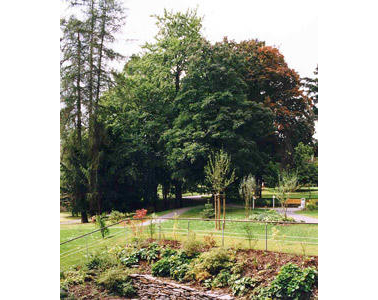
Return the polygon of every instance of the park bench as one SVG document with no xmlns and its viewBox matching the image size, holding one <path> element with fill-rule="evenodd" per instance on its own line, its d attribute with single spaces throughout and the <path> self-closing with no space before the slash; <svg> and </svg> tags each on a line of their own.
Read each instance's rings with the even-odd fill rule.
<svg viewBox="0 0 378 300">
<path fill-rule="evenodd" d="M 296 205 L 300 206 L 301 204 L 301 199 L 287 199 L 285 203 L 287 205 Z"/>
</svg>

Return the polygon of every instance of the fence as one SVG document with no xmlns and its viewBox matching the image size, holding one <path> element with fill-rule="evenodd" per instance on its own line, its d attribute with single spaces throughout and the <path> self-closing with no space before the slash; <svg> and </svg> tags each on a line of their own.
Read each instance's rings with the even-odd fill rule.
<svg viewBox="0 0 378 300">
<path fill-rule="evenodd" d="M 60 243 L 61 256 L 61 267 L 68 267 L 83 262 L 88 259 L 91 251 L 97 251 L 108 250 L 115 245 L 124 245 L 131 242 L 133 238 L 150 238 L 158 241 L 165 240 L 173 240 L 184 241 L 189 238 L 199 238 L 209 237 L 215 241 L 217 245 L 226 247 L 251 248 L 268 251 L 275 251 L 309 255 L 317 255 L 318 240 L 317 236 L 318 224 L 314 223 L 275 222 L 233 219 L 222 219 L 218 220 L 213 219 L 165 217 L 158 217 L 152 218 L 147 217 L 138 219 L 126 219 L 107 226 L 110 234 L 103 239 L 101 235 L 101 229 L 94 230 L 66 240 Z M 214 230 L 217 221 L 222 225 L 220 230 Z"/>
</svg>

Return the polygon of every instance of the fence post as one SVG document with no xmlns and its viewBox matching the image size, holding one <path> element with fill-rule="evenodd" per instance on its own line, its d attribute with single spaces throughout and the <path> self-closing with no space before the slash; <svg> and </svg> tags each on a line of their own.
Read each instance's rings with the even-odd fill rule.
<svg viewBox="0 0 378 300">
<path fill-rule="evenodd" d="M 267 223 L 265 223 L 265 251 L 269 250 L 268 249 L 267 236 Z"/>
<path fill-rule="evenodd" d="M 189 230 L 190 226 L 189 228 L 190 224 L 190 220 L 188 220 L 187 232 L 187 236 L 189 239 Z"/>
<path fill-rule="evenodd" d="M 86 246 L 87 260 L 88 261 L 89 261 L 89 257 L 88 246 L 88 241 L 87 243 L 88 236 L 85 237 Z"/>
<path fill-rule="evenodd" d="M 223 220 L 222 233 L 222 247 L 224 247 L 224 235 L 225 223 L 225 219 Z"/>
<path fill-rule="evenodd" d="M 159 227 L 158 225 L 159 233 L 159 243 L 161 240 L 161 220 L 159 220 Z"/>
</svg>

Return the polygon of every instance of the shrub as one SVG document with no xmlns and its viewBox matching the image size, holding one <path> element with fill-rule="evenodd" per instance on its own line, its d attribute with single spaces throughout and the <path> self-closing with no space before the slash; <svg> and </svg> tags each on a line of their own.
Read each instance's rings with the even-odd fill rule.
<svg viewBox="0 0 378 300">
<path fill-rule="evenodd" d="M 226 270 L 221 270 L 221 272 L 213 279 L 212 283 L 212 287 L 223 287 L 228 286 L 231 276 L 231 275 L 230 271 Z"/>
<path fill-rule="evenodd" d="M 169 248 L 169 247 L 165 248 L 161 253 L 161 257 L 169 257 L 177 254 L 177 250 Z"/>
<path fill-rule="evenodd" d="M 98 215 L 96 217 L 96 226 L 100 228 L 100 231 L 103 238 L 108 234 L 109 234 L 109 230 L 106 226 L 105 219 L 105 215 L 103 214 L 102 216 Z"/>
<path fill-rule="evenodd" d="M 123 296 L 126 294 L 129 295 L 133 289 L 130 277 L 129 276 L 129 271 L 127 270 L 117 268 L 115 269 L 110 269 L 100 274 L 97 280 L 97 284 L 103 287 L 108 290 Z M 134 292 L 135 295 L 135 289 Z"/>
<path fill-rule="evenodd" d="M 137 293 L 131 281 L 129 281 L 121 284 L 118 288 L 118 294 L 121 296 L 128 297 L 132 297 L 136 295 Z"/>
<path fill-rule="evenodd" d="M 139 263 L 139 258 L 137 252 L 134 252 L 130 254 L 120 258 L 121 263 L 125 265 L 126 267 L 130 267 Z"/>
<path fill-rule="evenodd" d="M 249 277 L 243 277 L 233 281 L 231 286 L 233 294 L 239 296 L 245 295 L 250 289 L 253 289 L 260 284 L 260 280 Z"/>
<path fill-rule="evenodd" d="M 116 223 L 124 219 L 125 218 L 125 214 L 122 213 L 116 210 L 115 210 L 111 211 L 111 212 L 109 216 L 109 221 L 112 223 L 110 224 Z"/>
<path fill-rule="evenodd" d="M 115 266 L 119 263 L 118 262 L 115 257 L 108 254 L 101 254 L 97 253 L 95 254 L 91 254 L 89 257 L 89 261 L 85 264 L 88 269 L 92 270 L 96 269 L 103 270 L 109 267 Z"/>
<path fill-rule="evenodd" d="M 230 269 L 232 260 L 229 254 L 225 249 L 221 248 L 217 248 L 210 251 L 202 253 L 199 257 L 195 259 L 191 262 L 190 269 L 188 273 L 188 276 L 197 280 L 199 280 L 199 274 L 204 273 L 202 272 L 207 272 L 211 275 L 215 275 L 219 273 L 223 269 Z"/>
<path fill-rule="evenodd" d="M 190 259 L 185 252 L 180 252 L 175 255 L 163 258 L 152 265 L 152 274 L 155 276 L 168 277 L 168 276 L 174 279 L 179 281 L 183 281 L 189 269 L 189 265 Z"/>
<path fill-rule="evenodd" d="M 85 272 L 81 269 L 77 270 L 71 270 L 67 271 L 62 274 L 61 275 L 62 278 L 65 278 L 62 280 L 62 284 L 66 286 L 72 285 L 81 284 L 85 281 L 86 276 Z"/>
<path fill-rule="evenodd" d="M 209 202 L 209 199 L 205 205 L 205 208 L 202 210 L 200 214 L 203 219 L 209 219 L 214 218 L 215 214 L 215 211 L 213 207 L 212 203 Z"/>
<path fill-rule="evenodd" d="M 204 244 L 205 248 L 210 249 L 215 247 L 216 246 L 216 242 L 212 233 L 210 235 L 204 236 Z"/>
<path fill-rule="evenodd" d="M 171 258 L 169 257 L 164 257 L 164 258 L 158 261 L 152 265 L 152 275 L 157 276 L 165 277 L 169 277 L 170 273 L 171 264 L 170 262 Z"/>
<path fill-rule="evenodd" d="M 194 233 L 189 234 L 189 235 L 187 240 L 183 242 L 183 251 L 190 257 L 194 257 L 198 255 L 202 247 L 202 243 L 199 241 L 197 241 Z"/>
<path fill-rule="evenodd" d="M 306 205 L 306 210 L 312 211 L 314 210 L 318 210 L 318 200 L 316 199 L 311 199 Z"/>
<path fill-rule="evenodd" d="M 310 296 L 312 288 L 317 282 L 317 271 L 315 268 L 311 267 L 302 270 L 299 266 L 289 263 L 282 267 L 275 279 L 271 283 L 267 288 L 261 289 L 259 297 L 279 298 L 288 299 L 306 299 Z"/>
</svg>

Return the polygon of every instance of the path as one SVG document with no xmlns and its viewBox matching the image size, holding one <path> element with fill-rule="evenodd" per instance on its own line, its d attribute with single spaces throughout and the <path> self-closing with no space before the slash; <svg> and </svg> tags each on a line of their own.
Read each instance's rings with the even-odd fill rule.
<svg viewBox="0 0 378 300">
<path fill-rule="evenodd" d="M 300 222 L 302 221 L 308 223 L 318 223 L 318 219 L 302 215 L 296 214 L 295 212 L 302 210 L 299 208 L 289 208 L 291 207 L 287 208 L 287 216 L 293 218 L 295 221 Z M 236 204 L 229 204 L 226 206 L 230 207 L 243 208 L 244 206 Z M 283 214 L 284 214 L 284 210 L 280 207 L 281 208 L 274 208 L 278 213 Z"/>
<path fill-rule="evenodd" d="M 197 206 L 192 206 L 190 207 L 186 207 L 177 209 L 171 212 L 164 215 L 159 216 L 159 217 L 163 217 L 170 218 L 174 217 L 175 213 L 178 215 L 180 215 L 193 208 L 199 207 Z M 79 219 L 75 220 L 72 220 L 60 222 L 60 225 L 64 225 L 79 224 L 81 223 L 81 220 Z M 150 221 L 148 220 L 140 224 L 140 226 L 145 226 L 150 224 Z M 161 222 L 164 222 L 168 220 L 162 219 Z M 157 224 L 157 220 L 156 220 L 152 222 Z"/>
<path fill-rule="evenodd" d="M 297 214 L 294 212 L 297 212 L 301 210 L 300 208 L 287 208 L 287 216 L 294 219 L 295 221 L 299 222 L 314 223 L 318 223 L 318 219 L 302 215 Z M 281 214 L 284 214 L 284 210 L 281 208 L 275 208 L 275 210 Z"/>
</svg>

